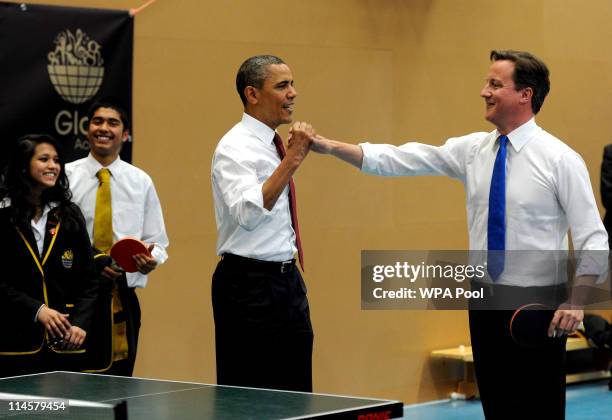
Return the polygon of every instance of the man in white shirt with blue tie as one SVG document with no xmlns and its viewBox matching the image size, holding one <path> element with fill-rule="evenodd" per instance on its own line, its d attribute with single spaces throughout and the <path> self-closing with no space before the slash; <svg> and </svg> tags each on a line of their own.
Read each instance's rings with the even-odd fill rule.
<svg viewBox="0 0 612 420">
<path fill-rule="evenodd" d="M 139 254 L 134 257 L 138 272 L 124 273 L 115 266 L 105 266 L 101 274 L 103 281 L 112 282 L 115 291 L 112 354 L 105 354 L 106 362 L 96 371 L 100 373 L 131 376 L 134 368 L 140 325 L 140 308 L 135 289 L 146 287 L 149 273 L 166 261 L 168 242 L 160 202 L 152 180 L 144 171 L 122 160 L 119 156 L 123 143 L 129 139 L 129 121 L 126 111 L 117 103 L 111 99 L 95 102 L 89 110 L 88 135 L 90 153 L 87 157 L 67 164 L 66 169 L 74 202 L 82 209 L 92 243 L 106 254 L 111 244 L 126 237 L 137 238 L 146 244 L 151 255 Z M 102 183 L 101 173 L 108 174 L 110 201 L 109 236 L 104 247 L 96 244 L 98 220 L 96 203 Z"/>
<path fill-rule="evenodd" d="M 562 142 L 538 126 L 534 120 L 550 88 L 548 68 L 541 60 L 529 53 L 516 51 L 491 51 L 491 62 L 485 85 L 480 93 L 486 104 L 485 118 L 497 127 L 492 133 L 479 132 L 448 139 L 444 145 L 437 147 L 419 143 L 407 143 L 401 146 L 365 143 L 358 145 L 344 143 L 316 136 L 311 149 L 320 153 L 331 154 L 355 166 L 365 173 L 386 176 L 444 175 L 461 180 L 466 190 L 470 250 L 527 251 L 568 250 L 568 229 L 571 229 L 574 250 L 608 250 L 607 235 L 601 222 L 585 164 L 579 155 Z M 523 348 L 513 341 L 507 332 L 512 310 L 470 311 L 470 327 L 476 374 L 486 419 L 513 418 L 534 418 L 563 419 L 565 410 L 565 335 L 576 330 L 584 315 L 580 307 L 564 304 L 555 309 L 549 328 L 550 340 L 541 348 Z M 508 261 L 501 260 L 491 275 L 495 287 L 554 287 L 552 283 L 543 285 L 540 277 L 516 279 Z"/>
</svg>

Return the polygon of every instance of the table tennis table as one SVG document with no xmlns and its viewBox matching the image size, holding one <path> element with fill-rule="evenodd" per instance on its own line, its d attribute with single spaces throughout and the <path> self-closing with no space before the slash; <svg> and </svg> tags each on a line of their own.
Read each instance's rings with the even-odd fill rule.
<svg viewBox="0 0 612 420">
<path fill-rule="evenodd" d="M 304 419 L 309 418 L 375 420 L 403 417 L 403 404 L 398 401 L 309 393 L 160 380 L 67 372 L 51 372 L 0 379 L 0 418 L 21 419 L 29 418 L 62 420 L 67 419 L 177 419 Z"/>
</svg>

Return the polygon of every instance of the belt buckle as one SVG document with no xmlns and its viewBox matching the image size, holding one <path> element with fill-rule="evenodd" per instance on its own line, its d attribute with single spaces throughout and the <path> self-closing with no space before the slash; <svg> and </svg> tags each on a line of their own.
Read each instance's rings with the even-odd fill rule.
<svg viewBox="0 0 612 420">
<path fill-rule="evenodd" d="M 289 260 L 287 261 L 285 261 L 281 262 L 281 265 L 280 272 L 284 274 L 285 273 L 289 272 L 293 264 L 293 261 Z"/>
</svg>

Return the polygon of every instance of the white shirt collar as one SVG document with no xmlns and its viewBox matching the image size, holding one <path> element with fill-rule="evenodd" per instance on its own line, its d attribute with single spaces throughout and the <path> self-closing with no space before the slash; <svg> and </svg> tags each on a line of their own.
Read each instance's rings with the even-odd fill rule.
<svg viewBox="0 0 612 420">
<path fill-rule="evenodd" d="M 273 130 L 267 125 L 246 113 L 243 113 L 242 124 L 250 131 L 259 139 L 266 144 L 272 144 L 276 133 L 275 130 Z"/>
<path fill-rule="evenodd" d="M 533 117 L 526 122 L 509 133 L 507 135 L 509 141 L 517 153 L 521 150 L 533 136 L 534 132 L 538 127 L 535 121 L 535 117 Z M 500 135 L 499 131 L 494 130 L 496 140 Z"/>
<path fill-rule="evenodd" d="M 51 210 L 58 206 L 59 203 L 57 202 L 49 202 L 51 203 L 47 203 L 43 209 L 41 217 L 39 220 L 45 219 L 45 224 L 49 213 Z"/>
<path fill-rule="evenodd" d="M 31 223 L 32 232 L 34 236 L 36 242 L 39 255 L 42 255 L 43 251 L 44 243 L 45 231 L 48 218 L 49 212 L 59 204 L 58 202 L 51 202 L 46 204 L 44 208 L 41 216 L 36 223 L 32 218 Z"/>
<path fill-rule="evenodd" d="M 86 159 L 86 169 L 88 173 L 92 178 L 96 176 L 97 172 L 104 167 L 101 163 L 96 160 L 90 152 Z M 121 157 L 116 157 L 118 158 L 106 167 L 110 172 L 112 177 L 118 175 L 121 171 Z"/>
</svg>

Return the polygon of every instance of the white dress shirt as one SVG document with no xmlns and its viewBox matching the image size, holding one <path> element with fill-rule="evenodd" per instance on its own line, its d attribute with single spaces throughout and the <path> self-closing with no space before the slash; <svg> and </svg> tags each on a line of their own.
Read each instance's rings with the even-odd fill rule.
<svg viewBox="0 0 612 420">
<path fill-rule="evenodd" d="M 216 249 L 217 255 L 228 253 L 266 261 L 283 261 L 292 259 L 297 249 L 295 245 L 295 235 L 292 225 L 289 205 L 288 186 L 283 190 L 271 211 L 264 208 L 262 186 L 278 166 L 281 160 L 273 141 L 276 132 L 262 122 L 244 113 L 242 120 L 226 133 L 220 141 L 213 156 L 211 177 L 218 237 Z"/>
<path fill-rule="evenodd" d="M 42 260 L 44 256 L 43 255 L 43 251 L 45 234 L 45 230 L 48 218 L 48 214 L 53 208 L 57 207 L 58 203 L 56 201 L 51 203 L 47 204 L 44 208 L 41 216 L 37 222 L 32 219 L 31 224 L 32 230 L 37 246 L 39 258 Z M 44 302 L 39 308 L 36 313 L 34 319 L 34 323 L 38 318 L 38 316 L 41 310 L 45 305 Z"/>
<path fill-rule="evenodd" d="M 565 144 L 538 126 L 533 118 L 507 135 L 510 145 L 507 149 L 506 170 L 506 250 L 513 251 L 568 250 L 568 229 L 571 228 L 574 250 L 608 250 L 607 235 L 600 218 L 586 167 L 581 157 Z M 493 167 L 499 145 L 499 132 L 495 130 L 489 133 L 479 132 L 450 139 L 443 145 L 438 147 L 417 143 L 407 143 L 401 146 L 361 144 L 364 155 L 362 167 L 363 172 L 380 175 L 391 176 L 444 175 L 460 180 L 464 184 L 466 192 L 470 250 L 487 250 L 487 237 L 489 193 Z M 499 283 L 533 285 L 529 279 L 511 279 L 506 269 Z M 511 264 L 518 272 L 519 264 Z"/>
<path fill-rule="evenodd" d="M 57 207 L 58 203 L 57 202 L 53 202 L 46 205 L 45 206 L 42 212 L 42 214 L 38 221 L 31 219 L 31 226 L 32 230 L 37 246 L 38 254 L 41 259 L 43 258 L 43 250 L 45 235 L 45 230 L 48 218 L 48 214 L 53 208 Z"/>
<path fill-rule="evenodd" d="M 156 244 L 151 253 L 159 265 L 164 263 L 168 256 L 166 250 L 169 244 L 164 223 L 160 202 L 151 178 L 142 170 L 117 158 L 114 162 L 107 167 L 111 174 L 110 186 L 112 209 L 113 243 L 125 237 L 134 237 L 148 244 Z M 95 211 L 96 197 L 99 181 L 96 174 L 103 167 L 91 154 L 84 158 L 67 164 L 66 169 L 74 202 L 80 207 L 85 218 L 89 236 L 93 239 L 93 230 Z M 138 272 L 126 273 L 128 287 L 145 287 L 147 282 L 147 275 Z"/>
<path fill-rule="evenodd" d="M 46 204 L 38 221 L 31 219 L 31 226 L 33 235 L 36 242 L 39 257 L 42 259 L 43 255 L 42 256 L 43 251 L 45 235 L 45 230 L 48 218 L 48 215 L 51 210 L 58 206 L 59 202 L 51 202 Z M 11 201 L 8 197 L 0 201 L 0 208 L 6 208 L 11 205 Z"/>
</svg>

